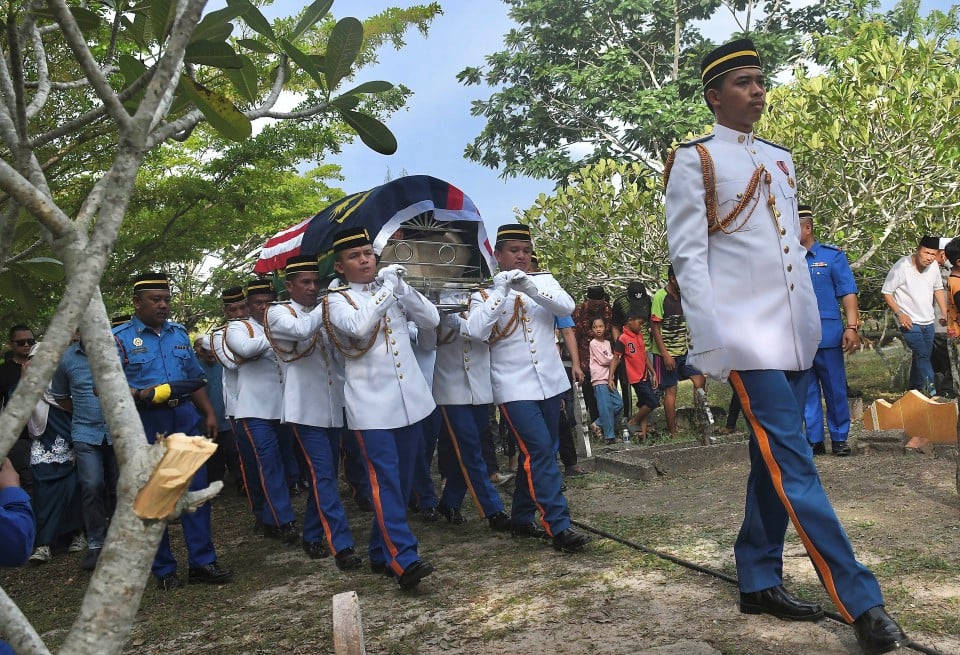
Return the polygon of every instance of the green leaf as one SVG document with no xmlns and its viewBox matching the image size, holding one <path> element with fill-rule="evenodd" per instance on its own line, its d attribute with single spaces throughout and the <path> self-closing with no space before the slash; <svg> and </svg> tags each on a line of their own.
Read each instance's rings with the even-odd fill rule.
<svg viewBox="0 0 960 655">
<path fill-rule="evenodd" d="M 315 0 L 305 11 L 298 22 L 293 31 L 288 37 L 291 42 L 296 40 L 328 13 L 333 3 L 333 0 Z"/>
<path fill-rule="evenodd" d="M 249 137 L 252 132 L 252 126 L 250 120 L 227 98 L 195 82 L 188 77 L 184 76 L 180 79 L 179 89 L 193 101 L 213 128 L 225 138 L 235 141 L 241 141 Z"/>
<path fill-rule="evenodd" d="M 364 144 L 376 152 L 386 155 L 391 155 L 395 153 L 398 145 L 395 137 L 385 125 L 378 120 L 368 115 L 355 111 L 346 110 L 340 112 L 344 121 L 357 132 Z"/>
<path fill-rule="evenodd" d="M 248 50 L 264 54 L 272 54 L 274 49 L 258 40 L 254 39 L 240 39 L 235 43 L 239 46 Z"/>
<path fill-rule="evenodd" d="M 202 42 L 191 43 L 187 46 L 184 57 L 184 62 L 221 68 L 227 68 L 238 69 L 242 67 L 242 62 L 231 46 L 223 42 L 211 41 L 200 41 Z"/>
<path fill-rule="evenodd" d="M 163 42 L 167 34 L 170 23 L 171 22 L 175 5 L 171 0 L 151 0 L 150 7 L 150 22 L 154 36 L 158 42 Z"/>
<path fill-rule="evenodd" d="M 251 59 L 244 55 L 239 55 L 242 65 L 241 69 L 228 69 L 224 71 L 227 76 L 242 97 L 252 103 L 256 101 L 258 94 L 258 80 L 257 71 Z"/>
<path fill-rule="evenodd" d="M 128 86 L 134 83 L 147 69 L 146 65 L 138 59 L 128 54 L 121 54 L 118 59 L 118 63 L 120 71 L 126 85 Z"/>
<path fill-rule="evenodd" d="M 341 94 L 342 96 L 359 94 L 364 93 L 379 93 L 388 91 L 394 88 L 393 84 L 386 81 L 367 81 Z"/>
<path fill-rule="evenodd" d="M 346 111 L 354 109 L 359 103 L 359 98 L 354 95 L 342 95 L 330 101 L 330 105 L 342 111 Z"/>
<path fill-rule="evenodd" d="M 328 40 L 323 71 L 326 81 L 326 88 L 332 91 L 343 78 L 347 76 L 360 51 L 363 40 L 363 25 L 357 18 L 348 17 L 340 20 L 334 27 Z"/>
<path fill-rule="evenodd" d="M 281 39 L 280 44 L 284 51 L 292 61 L 312 78 L 320 89 L 324 89 L 324 80 L 319 71 L 308 55 L 304 53 L 286 39 Z"/>
<path fill-rule="evenodd" d="M 14 265 L 20 268 L 22 268 L 30 277 L 49 282 L 59 282 L 65 278 L 63 264 L 60 260 L 47 257 L 37 257 L 18 262 Z"/>
<path fill-rule="evenodd" d="M 89 32 L 97 29 L 101 23 L 101 19 L 99 15 L 88 9 L 81 7 L 68 7 L 75 21 L 82 32 Z M 56 22 L 55 14 L 45 6 L 34 11 L 34 15 L 38 18 L 48 19 L 52 22 Z"/>
<path fill-rule="evenodd" d="M 225 40 L 232 33 L 233 27 L 230 21 L 243 14 L 246 9 L 240 6 L 229 6 L 229 7 L 212 12 L 202 18 L 191 36 L 191 42 L 206 40 Z M 223 33 L 226 29 L 226 37 L 219 39 L 219 35 Z"/>
<path fill-rule="evenodd" d="M 276 36 L 271 25 L 259 10 L 259 9 L 246 0 L 227 0 L 228 7 L 242 7 L 244 10 L 241 15 L 248 26 L 255 31 L 263 36 L 267 37 L 271 41 L 276 42 Z"/>
</svg>

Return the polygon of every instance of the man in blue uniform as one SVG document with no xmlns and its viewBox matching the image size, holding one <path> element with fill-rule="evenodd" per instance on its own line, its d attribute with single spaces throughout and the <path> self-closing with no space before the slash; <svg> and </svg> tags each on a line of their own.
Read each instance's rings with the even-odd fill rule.
<svg viewBox="0 0 960 655">
<path fill-rule="evenodd" d="M 184 326 L 168 320 L 171 297 L 168 279 L 165 273 L 149 273 L 135 278 L 133 289 L 134 316 L 129 322 L 114 328 L 113 332 L 126 376 L 137 405 L 147 439 L 151 444 L 159 437 L 179 432 L 189 435 L 204 434 L 213 438 L 217 431 L 217 419 L 203 385 L 203 371 L 197 359 Z M 189 581 L 219 584 L 232 579 L 231 571 L 219 565 L 211 534 L 209 504 L 205 504 L 192 513 L 183 513 L 180 518 L 189 557 Z M 170 547 L 168 531 L 164 531 L 152 569 L 161 589 L 169 590 L 182 586 L 177 571 L 177 564 Z M 205 467 L 201 467 L 193 477 L 189 490 L 205 489 L 207 484 Z"/>
<path fill-rule="evenodd" d="M 688 362 L 713 379 L 731 381 L 751 430 L 751 469 L 747 485 L 744 519 L 735 546 L 741 613 L 769 614 L 782 619 L 812 621 L 824 616 L 821 606 L 796 598 L 783 587 L 783 548 L 787 524 L 792 521 L 825 588 L 844 620 L 852 624 L 863 652 L 869 655 L 890 652 L 910 642 L 886 610 L 876 577 L 856 559 L 850 543 L 822 487 L 801 423 L 812 363 L 820 340 L 819 314 L 800 239 L 795 190 L 795 171 L 789 150 L 755 137 L 753 127 L 765 109 L 765 81 L 753 42 L 743 38 L 715 49 L 702 61 L 701 74 L 705 99 L 717 119 L 711 135 L 681 145 L 669 156 L 665 170 L 666 223 L 670 253 L 682 291 L 690 338 Z"/>
<path fill-rule="evenodd" d="M 813 378 L 809 386 L 804 413 L 807 437 L 814 455 L 825 454 L 821 389 L 827 412 L 827 423 L 833 455 L 848 456 L 851 451 L 847 441 L 851 421 L 847 396 L 847 384 L 843 354 L 859 347 L 857 287 L 847 257 L 840 248 L 816 241 L 813 228 L 813 209 L 806 205 L 799 205 L 800 240 L 807 252 L 806 257 L 819 310 L 822 337 L 813 362 Z M 840 312 L 840 305 L 843 309 L 843 317 Z"/>
</svg>

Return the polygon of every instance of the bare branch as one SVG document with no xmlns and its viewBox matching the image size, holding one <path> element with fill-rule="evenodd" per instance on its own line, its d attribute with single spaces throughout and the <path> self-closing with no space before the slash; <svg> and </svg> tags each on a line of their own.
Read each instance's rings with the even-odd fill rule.
<svg viewBox="0 0 960 655">
<path fill-rule="evenodd" d="M 30 33 L 34 54 L 34 58 L 37 69 L 37 92 L 30 104 L 26 109 L 26 115 L 28 119 L 34 117 L 41 108 L 45 105 L 50 93 L 51 87 L 47 62 L 46 53 L 38 29 L 30 20 Z"/>
<path fill-rule="evenodd" d="M 39 635 L 26 617 L 4 591 L 0 587 L 0 621 L 4 626 L 5 635 L 17 653 L 35 653 L 39 655 L 50 655 L 50 651 L 46 647 Z"/>
<path fill-rule="evenodd" d="M 0 187 L 31 213 L 55 235 L 64 236 L 73 232 L 73 223 L 52 200 L 6 162 L 0 159 Z"/>
</svg>

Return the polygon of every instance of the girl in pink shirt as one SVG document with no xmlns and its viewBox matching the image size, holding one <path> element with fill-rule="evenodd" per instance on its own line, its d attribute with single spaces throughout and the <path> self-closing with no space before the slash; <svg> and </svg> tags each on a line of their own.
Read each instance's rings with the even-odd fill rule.
<svg viewBox="0 0 960 655">
<path fill-rule="evenodd" d="M 610 444 L 616 442 L 615 422 L 623 410 L 623 400 L 617 389 L 614 375 L 615 363 L 611 342 L 604 338 L 606 327 L 606 322 L 602 317 L 594 318 L 591 326 L 593 337 L 589 345 L 590 359 L 589 363 L 591 379 L 599 413 L 599 417 L 594 424 L 601 431 L 606 443 Z"/>
</svg>

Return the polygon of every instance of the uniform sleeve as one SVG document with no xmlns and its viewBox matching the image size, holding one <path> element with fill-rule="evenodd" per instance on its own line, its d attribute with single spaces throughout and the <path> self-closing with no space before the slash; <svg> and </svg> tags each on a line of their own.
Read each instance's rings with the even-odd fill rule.
<svg viewBox="0 0 960 655">
<path fill-rule="evenodd" d="M 850 294 L 856 294 L 858 291 L 855 279 L 846 254 L 842 252 L 838 252 L 831 269 L 836 297 L 841 298 Z"/>
<path fill-rule="evenodd" d="M 211 335 L 211 348 L 218 362 L 227 370 L 236 370 L 238 367 L 234 353 L 226 346 L 225 339 L 226 328 L 222 330 L 214 331 Z"/>
<path fill-rule="evenodd" d="M 548 274 L 531 275 L 530 277 L 536 285 L 538 292 L 536 296 L 531 298 L 538 305 L 546 309 L 556 316 L 563 317 L 570 316 L 577 305 L 572 297 L 564 290 L 552 275 Z"/>
<path fill-rule="evenodd" d="M 289 311 L 293 309 L 286 305 L 273 305 L 268 308 L 266 319 L 271 333 L 274 338 L 295 341 L 303 341 L 312 337 L 322 324 L 322 305 L 318 305 L 310 312 L 301 314 Z"/>
<path fill-rule="evenodd" d="M 670 255 L 683 295 L 684 311 L 692 342 L 696 346 L 691 349 L 691 354 L 709 351 L 723 347 L 720 335 L 708 262 L 709 249 L 703 177 L 700 159 L 694 147 L 681 147 L 677 151 L 666 190 L 666 225 Z"/>
<path fill-rule="evenodd" d="M 434 329 L 439 325 L 440 319 L 439 312 L 436 306 L 431 302 L 421 293 L 412 287 L 398 299 L 405 311 L 408 318 L 415 322 L 419 329 Z"/>
<path fill-rule="evenodd" d="M 479 340 L 485 341 L 489 338 L 493 328 L 497 322 L 500 309 L 506 298 L 501 292 L 495 289 L 490 289 L 485 299 L 480 293 L 475 293 L 471 296 L 466 328 L 468 335 Z"/>
<path fill-rule="evenodd" d="M 2 537 L 0 541 L 0 566 L 11 567 L 19 566 L 27 562 L 33 550 L 35 535 L 35 523 L 34 516 L 27 493 L 19 487 L 8 487 L 0 490 L 0 533 Z"/>
<path fill-rule="evenodd" d="M 252 330 L 245 321 L 237 321 L 230 322 L 227 328 L 225 337 L 227 347 L 234 353 L 245 359 L 252 359 L 260 356 L 267 352 L 271 346 L 265 336 L 251 334 Z"/>
<path fill-rule="evenodd" d="M 382 288 L 372 296 L 358 296 L 354 293 L 351 297 L 357 305 L 356 310 L 346 299 L 342 293 L 331 293 L 328 297 L 327 307 L 330 322 L 338 331 L 356 338 L 365 338 L 371 335 L 385 315 L 390 306 L 398 300 L 387 288 Z"/>
</svg>

